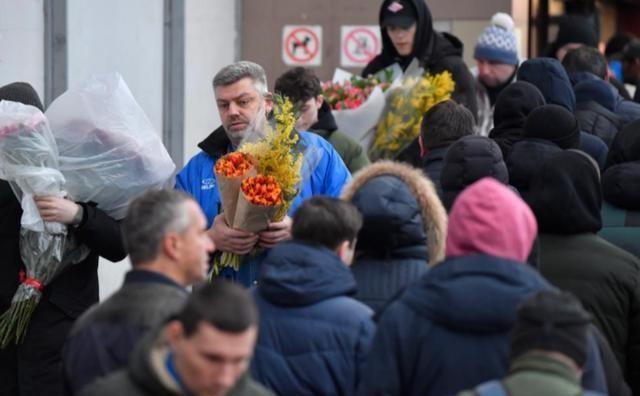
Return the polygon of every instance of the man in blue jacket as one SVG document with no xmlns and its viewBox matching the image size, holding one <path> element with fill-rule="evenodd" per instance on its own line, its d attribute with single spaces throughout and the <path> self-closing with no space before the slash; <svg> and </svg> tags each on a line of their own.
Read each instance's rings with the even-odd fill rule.
<svg viewBox="0 0 640 396">
<path fill-rule="evenodd" d="M 256 234 L 230 228 L 220 213 L 221 201 L 218 187 L 213 169 L 216 161 L 222 156 L 235 150 L 242 142 L 245 137 L 259 135 L 262 131 L 273 104 L 271 95 L 267 90 L 267 83 L 265 71 L 260 65 L 246 61 L 240 61 L 224 67 L 213 79 L 213 88 L 222 125 L 198 145 L 202 151 L 192 158 L 177 176 L 176 187 L 191 194 L 201 206 L 207 218 L 210 236 L 219 251 L 246 255 L 257 245 L 263 248 L 270 248 L 290 238 L 291 219 L 287 216 L 283 221 L 271 223 L 266 231 Z M 328 142 L 318 135 L 306 132 L 298 132 L 306 154 L 303 170 L 308 169 L 308 174 L 304 174 L 299 193 L 290 210 L 290 214 L 294 212 L 303 200 L 314 195 L 338 196 L 343 186 L 350 178 L 350 174 L 343 161 Z M 245 259 L 237 272 L 230 268 L 223 268 L 220 277 L 232 279 L 247 286 L 254 284 L 259 274 L 260 257 Z"/>
<path fill-rule="evenodd" d="M 348 267 L 353 259 L 358 232 L 362 225 L 362 218 L 356 207 L 347 202 L 328 197 L 315 197 L 306 201 L 294 215 L 292 230 L 294 239 L 271 250 L 264 261 L 262 273 L 257 288 L 254 292 L 260 316 L 259 335 L 251 368 L 252 377 L 279 395 L 354 395 L 360 376 L 359 372 L 373 338 L 374 328 L 371 309 L 349 296 L 355 293 L 356 282 Z"/>
</svg>

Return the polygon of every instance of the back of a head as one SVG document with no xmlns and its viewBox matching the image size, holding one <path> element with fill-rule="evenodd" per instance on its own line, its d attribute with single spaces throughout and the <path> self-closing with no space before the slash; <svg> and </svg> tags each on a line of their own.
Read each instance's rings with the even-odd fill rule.
<svg viewBox="0 0 640 396">
<path fill-rule="evenodd" d="M 585 80 L 575 85 L 574 90 L 576 96 L 576 100 L 578 104 L 591 102 L 595 102 L 609 111 L 614 112 L 616 107 L 616 97 L 612 88 L 608 83 L 602 80 Z"/>
<path fill-rule="evenodd" d="M 473 134 L 475 122 L 474 116 L 468 109 L 452 100 L 448 100 L 437 104 L 430 108 L 424 115 L 421 125 L 421 137 L 424 147 L 428 150 L 449 145 L 464 136 Z"/>
<path fill-rule="evenodd" d="M 449 210 L 458 194 L 471 184 L 485 177 L 491 177 L 504 184 L 508 184 L 509 180 L 508 172 L 499 147 L 494 141 L 486 137 L 475 135 L 462 137 L 450 147 L 445 157 L 441 175 L 441 183 L 443 191 L 443 204 Z"/>
<path fill-rule="evenodd" d="M 623 32 L 618 32 L 608 40 L 605 50 L 605 55 L 608 59 L 621 57 L 625 46 L 634 38 L 631 34 Z"/>
<path fill-rule="evenodd" d="M 528 138 L 535 138 L 547 140 L 552 142 L 564 149 L 573 148 L 577 148 L 580 143 L 580 129 L 578 121 L 573 113 L 560 106 L 552 104 L 548 104 L 539 107 L 532 111 L 527 118 L 524 128 L 524 136 Z"/>
<path fill-rule="evenodd" d="M 538 88 L 533 84 L 523 81 L 517 81 L 507 86 L 498 96 L 494 109 L 494 125 L 498 128 L 522 128 L 528 115 L 536 108 L 546 104 L 544 97 Z"/>
<path fill-rule="evenodd" d="M 621 131 L 616 134 L 610 148 L 604 173 L 602 176 L 602 183 L 604 199 L 608 202 L 616 206 L 629 210 L 636 211 L 640 211 L 640 119 L 625 126 Z"/>
<path fill-rule="evenodd" d="M 297 67 L 289 70 L 276 79 L 274 89 L 275 93 L 283 95 L 289 98 L 294 103 L 298 103 L 305 102 L 322 94 L 322 88 L 319 80 L 312 70 L 302 67 Z"/>
<path fill-rule="evenodd" d="M 544 96 L 546 103 L 559 105 L 572 112 L 575 110 L 575 98 L 570 78 L 562 65 L 557 59 L 549 58 L 535 58 L 523 62 L 517 73 L 517 79 L 520 81 L 526 81 L 536 86 Z"/>
<path fill-rule="evenodd" d="M 528 298 L 518 309 L 516 322 L 511 334 L 511 360 L 531 351 L 555 352 L 560 353 L 572 359 L 578 368 L 582 368 L 586 361 L 588 353 L 588 336 L 591 317 L 584 309 L 579 301 L 569 293 L 552 290 L 547 291 L 541 291 Z"/>
<path fill-rule="evenodd" d="M 238 61 L 222 68 L 215 76 L 212 82 L 214 90 L 218 87 L 231 85 L 245 78 L 251 78 L 254 82 L 256 89 L 261 95 L 265 95 L 268 91 L 266 73 L 263 67 L 256 63 L 248 61 Z"/>
<path fill-rule="evenodd" d="M 623 59 L 630 61 L 640 58 L 640 39 L 636 38 L 626 44 L 623 50 Z"/>
<path fill-rule="evenodd" d="M 483 178 L 465 189 L 456 199 L 450 212 L 446 246 L 446 256 L 451 257 L 475 254 L 485 254 L 521 262 L 525 262 L 531 251 L 537 232 L 535 217 L 525 202 L 506 186 L 492 178 Z"/>
<path fill-rule="evenodd" d="M 555 154 L 542 165 L 532 179 L 527 200 L 536 216 L 541 233 L 545 233 L 570 235 L 581 233 L 597 233 L 602 226 L 600 213 L 602 198 L 598 166 L 588 155 L 576 150 L 568 150 Z"/>
<path fill-rule="evenodd" d="M 213 280 L 212 282 L 195 289 L 188 299 L 184 307 L 176 318 L 182 325 L 187 337 L 195 333 L 202 322 L 213 326 L 220 331 L 231 333 L 241 333 L 258 324 L 258 311 L 253 298 L 248 290 L 231 282 L 222 280 Z"/>
<path fill-rule="evenodd" d="M 293 218 L 292 233 L 293 238 L 306 243 L 334 250 L 345 241 L 351 242 L 355 240 L 362 225 L 362 217 L 355 206 L 348 202 L 325 196 L 316 196 L 305 201 L 297 210 Z"/>
<path fill-rule="evenodd" d="M 25 82 L 14 82 L 0 87 L 0 101 L 3 100 L 11 101 L 33 106 L 44 112 L 44 108 L 38 95 L 34 88 L 29 84 Z"/>
<path fill-rule="evenodd" d="M 606 59 L 598 49 L 593 47 L 583 46 L 569 51 L 562 60 L 562 64 L 567 72 L 568 73 L 588 72 L 593 74 L 604 80 L 607 76 L 608 72 L 608 65 Z"/>
<path fill-rule="evenodd" d="M 516 188 L 524 198 L 526 197 L 530 189 L 531 182 L 534 176 L 537 172 L 541 164 L 555 154 L 562 151 L 557 145 L 547 140 L 535 139 L 526 139 L 514 144 L 508 156 L 505 160 L 509 174 L 510 184 Z"/>
<path fill-rule="evenodd" d="M 151 262 L 159 256 L 163 239 L 167 233 L 172 232 L 180 234 L 186 231 L 191 221 L 186 203 L 192 201 L 191 197 L 181 191 L 164 189 L 162 190 L 151 190 L 146 192 L 133 200 L 129 205 L 126 217 L 122 222 L 121 226 L 125 248 L 128 252 L 133 267 Z"/>
</svg>

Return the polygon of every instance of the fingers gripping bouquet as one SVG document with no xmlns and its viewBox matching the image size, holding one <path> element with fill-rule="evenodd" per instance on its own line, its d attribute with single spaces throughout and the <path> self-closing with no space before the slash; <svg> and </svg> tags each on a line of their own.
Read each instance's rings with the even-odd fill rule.
<svg viewBox="0 0 640 396">
<path fill-rule="evenodd" d="M 23 213 L 21 220 L 20 243 L 20 256 L 25 268 L 20 274 L 20 284 L 13 298 L 10 309 L 0 316 L 0 348 L 4 348 L 12 341 L 19 343 L 24 338 L 31 317 L 41 297 L 44 287 L 65 268 L 82 260 L 88 252 L 87 248 L 78 246 L 72 235 L 67 233 L 67 227 L 60 223 L 44 223 L 32 197 L 42 195 L 64 196 L 66 192 L 62 189 L 66 179 L 59 170 L 58 149 L 45 117 L 37 108 L 7 101 L 0 101 L 0 177 L 8 181 L 21 202 Z"/>
<path fill-rule="evenodd" d="M 242 143 L 237 152 L 228 154 L 217 161 L 214 169 L 220 188 L 224 217 L 230 227 L 250 232 L 258 232 L 266 230 L 270 223 L 283 220 L 298 193 L 299 185 L 302 179 L 303 153 L 297 147 L 299 136 L 294 130 L 297 118 L 290 101 L 280 96 L 276 96 L 274 106 L 274 126 L 268 123 L 263 134 L 255 141 Z M 214 266 L 214 273 L 218 272 L 220 267 L 231 267 L 238 270 L 243 257 L 233 253 L 223 252 Z"/>
</svg>

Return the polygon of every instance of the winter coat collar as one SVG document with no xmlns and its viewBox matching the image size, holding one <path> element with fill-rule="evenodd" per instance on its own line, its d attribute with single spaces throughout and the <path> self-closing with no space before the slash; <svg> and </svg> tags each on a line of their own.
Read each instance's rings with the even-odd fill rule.
<svg viewBox="0 0 640 396">
<path fill-rule="evenodd" d="M 390 161 L 380 161 L 369 166 L 354 175 L 354 179 L 343 189 L 342 198 L 347 200 L 352 201 L 359 190 L 372 179 L 382 176 L 395 176 L 403 182 L 417 202 L 420 210 L 422 224 L 426 238 L 427 249 L 429 256 L 429 263 L 434 264 L 442 260 L 444 256 L 447 222 L 446 212 L 436 192 L 432 182 L 425 177 L 421 171 L 404 164 Z"/>
<path fill-rule="evenodd" d="M 338 129 L 338 127 L 329 105 L 325 100 L 321 107 L 318 111 L 318 121 L 310 127 L 310 131 L 320 135 L 321 136 L 326 139 L 329 139 L 332 133 Z"/>
<path fill-rule="evenodd" d="M 165 275 L 159 272 L 150 270 L 134 269 L 129 271 L 125 276 L 124 284 L 149 283 L 158 283 L 175 287 L 185 291 L 184 287 Z"/>
<path fill-rule="evenodd" d="M 258 284 L 258 291 L 266 300 L 276 305 L 285 306 L 307 306 L 334 297 L 354 294 L 356 290 L 356 283 L 349 269 L 335 253 L 326 248 L 315 246 L 299 241 L 294 240 L 279 245 L 270 251 L 262 264 L 262 272 Z"/>
<path fill-rule="evenodd" d="M 447 259 L 439 265 L 433 268 L 404 294 L 400 299 L 418 314 L 428 318 L 433 322 L 452 330 L 469 331 L 476 333 L 492 333 L 509 331 L 515 322 L 517 305 L 527 296 L 535 291 L 552 288 L 535 270 L 525 264 L 493 256 L 478 254 Z"/>
<path fill-rule="evenodd" d="M 228 150 L 231 143 L 227 136 L 223 126 L 221 126 L 216 129 L 206 138 L 198 144 L 198 147 L 211 157 L 215 157 L 220 156 L 226 154 Z"/>
</svg>

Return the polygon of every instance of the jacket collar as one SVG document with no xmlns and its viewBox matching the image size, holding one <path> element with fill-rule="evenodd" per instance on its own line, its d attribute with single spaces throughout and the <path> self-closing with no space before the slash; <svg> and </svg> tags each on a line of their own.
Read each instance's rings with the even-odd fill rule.
<svg viewBox="0 0 640 396">
<path fill-rule="evenodd" d="M 198 147 L 211 157 L 215 157 L 220 156 L 226 154 L 231 143 L 227 136 L 223 126 L 220 126 L 211 133 L 202 141 L 198 145 Z"/>
<path fill-rule="evenodd" d="M 538 353 L 525 353 L 513 361 L 510 368 L 510 374 L 513 374 L 524 371 L 528 371 L 543 372 L 547 374 L 557 376 L 573 384 L 580 386 L 580 380 L 577 372 L 568 365 L 554 358 Z"/>
</svg>

